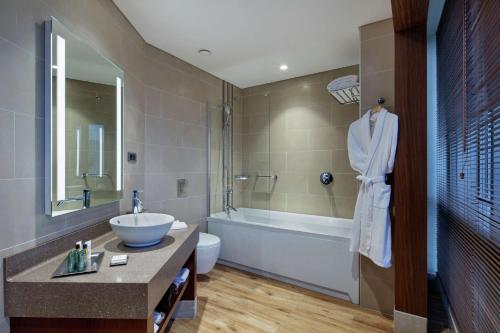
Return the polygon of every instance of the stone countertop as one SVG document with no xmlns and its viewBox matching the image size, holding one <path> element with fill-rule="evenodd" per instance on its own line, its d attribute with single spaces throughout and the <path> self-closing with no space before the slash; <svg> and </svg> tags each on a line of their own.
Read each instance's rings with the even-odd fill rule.
<svg viewBox="0 0 500 333">
<path fill-rule="evenodd" d="M 7 277 L 5 281 L 5 315 L 11 317 L 66 318 L 82 318 L 145 319 L 149 317 L 179 271 L 196 248 L 199 236 L 198 226 L 190 225 L 186 230 L 171 230 L 161 243 L 149 248 L 128 248 L 110 232 L 94 239 L 92 252 L 105 251 L 104 257 L 99 272 L 52 279 L 52 275 L 68 253 L 63 253 L 15 275 Z M 112 255 L 128 254 L 128 265 L 109 267 Z"/>
</svg>

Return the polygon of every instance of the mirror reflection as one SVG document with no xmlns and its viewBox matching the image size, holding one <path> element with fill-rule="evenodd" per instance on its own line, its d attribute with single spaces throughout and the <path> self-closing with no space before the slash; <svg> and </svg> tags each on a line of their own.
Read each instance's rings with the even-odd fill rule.
<svg viewBox="0 0 500 333">
<path fill-rule="evenodd" d="M 45 72 L 50 74 L 49 82 L 50 88 L 50 103 L 46 104 L 48 113 L 47 124 L 50 129 L 50 155 L 46 157 L 50 162 L 46 197 L 50 198 L 46 205 L 47 214 L 54 216 L 119 200 L 122 196 L 122 125 L 123 71 L 73 34 L 54 18 L 47 23 L 46 34 L 51 45 L 46 45 L 50 53 L 50 67 Z"/>
</svg>

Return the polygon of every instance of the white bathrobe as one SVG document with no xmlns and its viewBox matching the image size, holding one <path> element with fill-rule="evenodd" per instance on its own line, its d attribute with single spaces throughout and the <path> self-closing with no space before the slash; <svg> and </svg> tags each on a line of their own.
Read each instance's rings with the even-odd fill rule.
<svg viewBox="0 0 500 333">
<path fill-rule="evenodd" d="M 385 184 L 385 175 L 391 173 L 393 169 L 397 143 L 398 127 L 398 118 L 395 114 L 389 113 L 385 108 L 378 112 L 372 136 L 370 132 L 370 120 L 371 114 L 370 110 L 360 119 L 351 124 L 348 135 L 348 150 L 351 167 L 360 174 L 357 177 L 360 185 L 355 208 L 354 219 L 350 250 L 354 252 L 358 252 L 368 257 L 376 264 L 382 267 L 391 267 L 391 228 L 389 210 L 389 205 L 391 193 L 391 186 Z"/>
</svg>

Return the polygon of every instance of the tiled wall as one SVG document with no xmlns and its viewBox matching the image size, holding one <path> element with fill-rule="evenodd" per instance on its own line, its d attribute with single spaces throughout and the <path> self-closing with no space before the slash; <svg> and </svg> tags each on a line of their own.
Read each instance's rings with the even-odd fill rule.
<svg viewBox="0 0 500 333">
<path fill-rule="evenodd" d="M 199 223 L 206 214 L 206 108 L 218 103 L 220 80 L 174 57 L 147 45 L 110 0 L 0 0 L 0 154 L 2 158 L 0 168 L 0 259 L 6 256 L 86 225 L 95 223 L 130 209 L 131 202 L 130 193 L 133 188 L 145 189 L 145 209 L 167 211 L 188 222 Z M 120 204 L 112 204 L 55 218 L 49 218 L 44 215 L 44 156 L 43 37 L 42 22 L 50 16 L 55 16 L 68 28 L 125 70 L 124 133 L 124 152 L 133 151 L 138 153 L 138 162 L 124 164 L 124 198 Z M 188 178 L 185 198 L 176 198 L 175 180 L 180 177 Z M 0 333 L 8 332 L 8 321 L 0 317 Z M 3 277 L 0 276 L 0 299 L 3 300 Z M 0 314 L 4 303 L 0 300 Z"/>
<path fill-rule="evenodd" d="M 182 63 L 178 60 L 151 46 L 147 46 L 145 56 L 147 65 L 144 78 L 145 100 L 145 191 L 144 195 L 146 208 L 152 211 L 166 211 L 187 222 L 200 224 L 204 230 L 207 213 L 207 111 L 215 112 L 220 102 L 222 81 L 192 66 Z M 177 198 L 177 179 L 187 179 L 184 196 Z M 158 69 L 163 69 L 164 75 L 158 75 Z"/>
<path fill-rule="evenodd" d="M 361 49 L 361 90 L 362 94 L 361 109 L 363 113 L 374 104 L 380 95 L 386 98 L 386 107 L 390 112 L 394 104 L 394 35 L 392 18 L 360 27 Z M 388 269 L 380 268 L 363 256 L 360 256 L 360 305 L 379 311 L 392 316 L 394 307 L 394 267 Z"/>
<path fill-rule="evenodd" d="M 359 117 L 359 104 L 341 105 L 326 91 L 327 84 L 337 77 L 352 74 L 358 74 L 358 65 L 244 89 L 243 90 L 242 148 L 243 154 L 243 172 L 252 178 L 243 184 L 242 206 L 316 215 L 352 218 L 357 192 L 357 184 L 354 173 L 349 164 L 346 147 L 348 126 Z M 330 171 L 334 176 L 334 182 L 329 185 L 322 185 L 319 180 L 322 171 Z M 278 175 L 277 181 L 254 177 L 258 173 L 262 175 Z"/>
</svg>

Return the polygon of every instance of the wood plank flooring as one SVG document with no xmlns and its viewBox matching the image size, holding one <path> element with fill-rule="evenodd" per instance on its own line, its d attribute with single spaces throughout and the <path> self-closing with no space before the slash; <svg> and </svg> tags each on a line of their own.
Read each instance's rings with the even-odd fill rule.
<svg viewBox="0 0 500 333">
<path fill-rule="evenodd" d="M 250 333 L 258 332 L 273 333 L 344 333 L 349 332 L 364 333 L 393 332 L 393 320 L 376 313 L 359 307 L 350 303 L 284 283 L 254 275 L 221 265 L 217 265 L 209 275 L 198 278 L 198 314 L 194 320 L 176 320 L 171 329 L 171 333 L 209 333 L 213 332 Z"/>
</svg>

